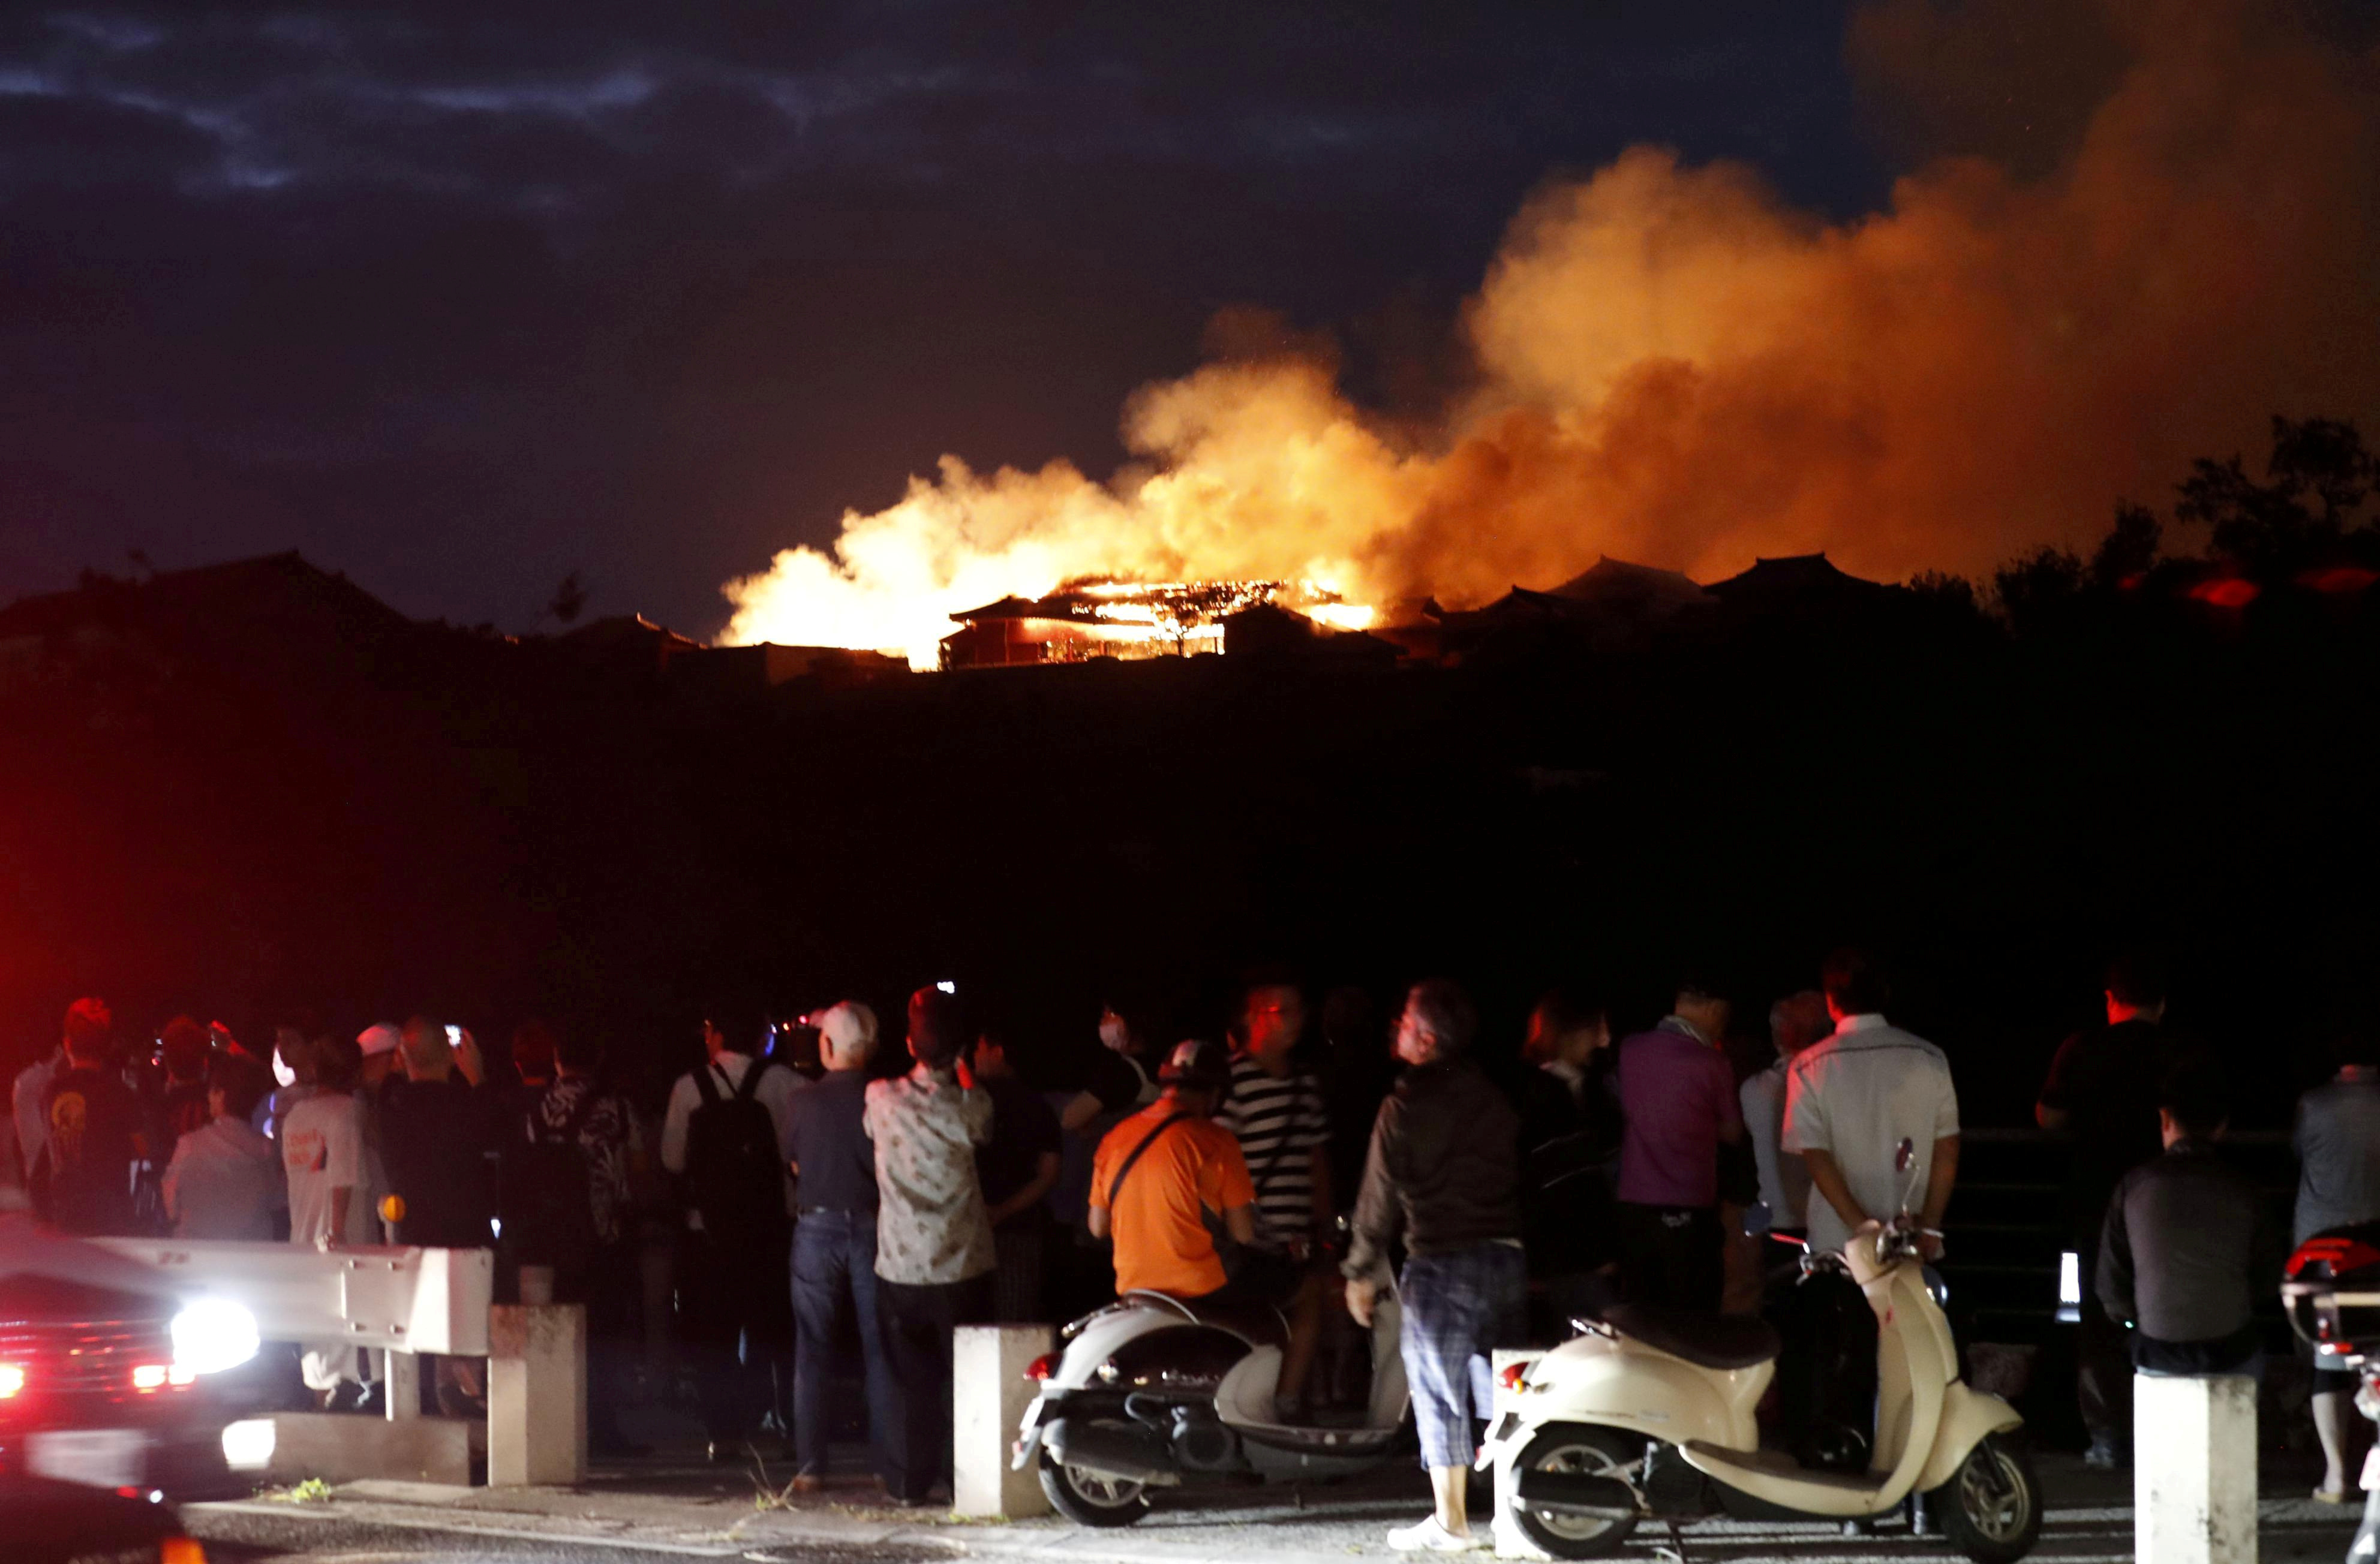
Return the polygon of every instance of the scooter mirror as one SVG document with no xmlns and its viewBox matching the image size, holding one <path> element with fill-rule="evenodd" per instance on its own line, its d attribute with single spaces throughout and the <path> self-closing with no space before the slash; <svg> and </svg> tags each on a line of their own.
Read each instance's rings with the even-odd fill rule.
<svg viewBox="0 0 2380 1564">
<path fill-rule="evenodd" d="M 1897 1147 L 1895 1160 L 1896 1172 L 1907 1174 L 1913 1165 L 1915 1149 L 1913 1140 L 1903 1136 Z"/>
<path fill-rule="evenodd" d="M 1742 1211 L 1742 1232 L 1749 1237 L 1757 1238 L 1768 1233 L 1774 1225 L 1773 1215 L 1765 1201 L 1756 1201 Z"/>
</svg>

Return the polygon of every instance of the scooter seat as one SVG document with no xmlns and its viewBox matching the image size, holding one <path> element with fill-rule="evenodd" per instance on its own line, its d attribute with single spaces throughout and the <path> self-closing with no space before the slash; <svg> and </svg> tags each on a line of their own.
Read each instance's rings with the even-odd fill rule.
<svg viewBox="0 0 2380 1564">
<path fill-rule="evenodd" d="M 1622 1335 L 1700 1366 L 1730 1370 L 1750 1367 L 1779 1356 L 1781 1341 L 1774 1328 L 1757 1317 L 1678 1309 L 1645 1303 L 1613 1305 L 1601 1312 L 1601 1321 Z"/>
<path fill-rule="evenodd" d="M 1279 1310 L 1269 1305 L 1241 1302 L 1218 1303 L 1194 1299 L 1184 1301 L 1184 1306 L 1197 1322 L 1232 1332 L 1257 1347 L 1272 1346 L 1286 1349 L 1289 1335 L 1286 1321 Z"/>
</svg>

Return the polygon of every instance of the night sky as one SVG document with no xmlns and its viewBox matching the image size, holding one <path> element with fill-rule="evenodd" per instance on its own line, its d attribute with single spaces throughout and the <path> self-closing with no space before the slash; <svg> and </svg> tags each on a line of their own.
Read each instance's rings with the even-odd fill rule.
<svg viewBox="0 0 2380 1564">
<path fill-rule="evenodd" d="M 1252 303 L 1340 334 L 1353 388 L 1378 406 L 1431 374 L 1503 226 L 1532 186 L 1646 141 L 1755 162 L 1791 201 L 1842 215 L 1883 200 L 1894 148 L 1854 89 L 1839 6 L 1234 6 L 505 4 L 11 8 L 0 33 L 0 599 L 69 583 L 85 565 L 123 574 L 135 549 L 160 569 L 295 547 L 415 614 L 528 630 L 565 571 L 585 572 L 594 614 L 637 610 L 707 637 L 726 618 L 717 586 L 790 544 L 831 540 L 844 508 L 881 506 L 946 451 L 985 467 L 1068 455 L 1101 474 L 1117 461 L 1117 408 L 1135 384 L 1190 369 L 1218 308 Z"/>
</svg>

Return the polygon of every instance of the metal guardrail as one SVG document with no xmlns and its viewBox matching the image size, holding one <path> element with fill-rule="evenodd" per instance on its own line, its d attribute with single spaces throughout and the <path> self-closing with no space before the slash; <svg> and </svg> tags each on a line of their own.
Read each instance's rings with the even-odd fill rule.
<svg viewBox="0 0 2380 1564">
<path fill-rule="evenodd" d="M 326 1251 L 284 1243 L 154 1239 L 108 1239 L 94 1241 L 112 1252 L 161 1272 L 187 1303 L 203 1298 L 226 1299 L 249 1310 L 263 1340 L 471 1356 L 488 1354 L 493 1261 L 492 1251 L 363 1246 Z"/>
</svg>

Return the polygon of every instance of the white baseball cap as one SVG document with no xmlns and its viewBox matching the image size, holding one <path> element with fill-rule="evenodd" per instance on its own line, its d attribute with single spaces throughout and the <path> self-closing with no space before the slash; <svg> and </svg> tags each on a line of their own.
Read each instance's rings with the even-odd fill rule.
<svg viewBox="0 0 2380 1564">
<path fill-rule="evenodd" d="M 871 1008 L 861 1001 L 846 1000 L 833 1005 L 819 1016 L 816 1023 L 821 1034 L 840 1051 L 848 1051 L 856 1047 L 872 1047 L 877 1038 L 879 1023 Z"/>
</svg>

